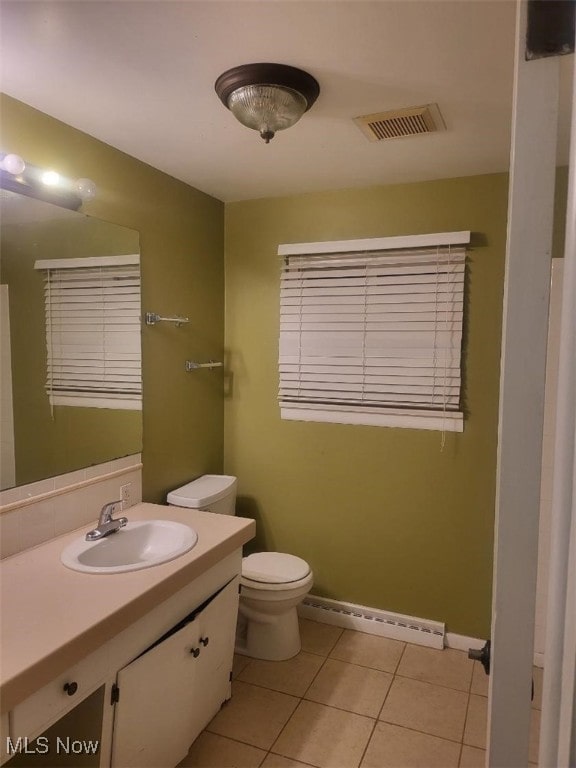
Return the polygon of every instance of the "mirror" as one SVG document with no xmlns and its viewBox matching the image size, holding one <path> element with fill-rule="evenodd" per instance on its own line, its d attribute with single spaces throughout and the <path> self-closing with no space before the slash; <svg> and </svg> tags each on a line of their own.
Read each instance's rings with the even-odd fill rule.
<svg viewBox="0 0 576 768">
<path fill-rule="evenodd" d="M 45 272 L 34 268 L 36 260 L 129 255 L 140 253 L 138 232 L 39 200 L 2 189 L 0 193 L 0 431 L 1 435 L 0 490 L 37 481 L 139 452 L 142 448 L 142 410 L 126 410 L 103 407 L 51 406 L 46 386 L 47 370 L 47 350 L 44 287 Z"/>
</svg>

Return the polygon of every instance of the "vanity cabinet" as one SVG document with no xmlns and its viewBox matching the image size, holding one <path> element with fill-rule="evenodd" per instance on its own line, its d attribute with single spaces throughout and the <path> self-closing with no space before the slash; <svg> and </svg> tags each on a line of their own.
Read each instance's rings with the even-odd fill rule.
<svg viewBox="0 0 576 768">
<path fill-rule="evenodd" d="M 75 665 L 13 707 L 1 720 L 3 744 L 28 746 L 40 735 L 45 740 L 48 729 L 98 689 L 104 688 L 100 713 L 102 724 L 98 752 L 99 768 L 145 768 L 149 766 L 175 766 L 186 754 L 191 744 L 231 694 L 231 677 L 239 594 L 239 575 L 241 568 L 241 550 L 237 549 L 207 569 L 204 573 L 158 604 L 145 615 L 103 644 Z M 54 766 L 53 744 L 44 761 L 33 764 Z M 0 754 L 2 764 L 13 755 L 5 749 Z"/>
<path fill-rule="evenodd" d="M 14 736 L 35 736 L 73 708 L 100 685 L 110 673 L 110 660 L 108 647 L 104 646 L 90 655 L 89 663 L 84 661 L 68 670 L 14 708 L 10 714 L 10 730 Z"/>
<path fill-rule="evenodd" d="M 118 699 L 115 705 L 111 765 L 120 768 L 155 768 L 160 765 L 174 766 L 185 757 L 192 742 L 230 696 L 230 684 L 238 595 L 238 579 L 236 578 L 187 617 L 156 643 L 118 673 L 113 697 Z"/>
</svg>

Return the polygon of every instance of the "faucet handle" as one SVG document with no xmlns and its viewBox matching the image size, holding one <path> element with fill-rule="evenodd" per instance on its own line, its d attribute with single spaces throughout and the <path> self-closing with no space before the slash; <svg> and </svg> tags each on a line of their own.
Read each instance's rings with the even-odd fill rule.
<svg viewBox="0 0 576 768">
<path fill-rule="evenodd" d="M 119 504 L 121 510 L 122 501 L 121 499 L 108 502 L 102 507 L 100 514 L 100 518 L 101 522 L 107 522 L 111 520 L 112 516 L 117 510 Z"/>
</svg>

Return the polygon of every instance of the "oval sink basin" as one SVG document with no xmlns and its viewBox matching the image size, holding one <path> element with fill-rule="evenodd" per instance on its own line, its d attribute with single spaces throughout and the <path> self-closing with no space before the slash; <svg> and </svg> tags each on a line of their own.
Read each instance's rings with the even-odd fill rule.
<svg viewBox="0 0 576 768">
<path fill-rule="evenodd" d="M 185 553 L 194 547 L 198 538 L 197 533 L 188 526 L 174 521 L 152 520 L 131 522 L 124 527 L 104 538 L 93 542 L 86 541 L 84 537 L 73 542 L 65 548 L 61 554 L 61 562 L 70 569 L 83 572 L 99 574 L 127 572 L 147 568 L 167 562 Z"/>
</svg>

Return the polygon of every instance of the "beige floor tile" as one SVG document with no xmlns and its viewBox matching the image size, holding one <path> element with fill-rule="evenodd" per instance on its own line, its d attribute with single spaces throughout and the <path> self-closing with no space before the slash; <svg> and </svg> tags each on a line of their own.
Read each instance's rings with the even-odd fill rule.
<svg viewBox="0 0 576 768">
<path fill-rule="evenodd" d="M 339 660 L 393 673 L 395 672 L 405 647 L 405 643 L 374 635 L 349 630 L 345 630 L 334 648 L 329 655 Z"/>
<path fill-rule="evenodd" d="M 465 721 L 469 694 L 460 691 L 407 678 L 396 677 L 392 685 L 381 713 L 379 719 L 394 724 L 436 736 L 461 742 Z"/>
<path fill-rule="evenodd" d="M 463 742 L 467 745 L 485 749 L 486 745 L 487 721 L 487 698 L 475 695 L 470 695 Z"/>
<path fill-rule="evenodd" d="M 332 659 L 327 659 L 324 665 L 308 690 L 305 695 L 306 699 L 370 717 L 377 718 L 393 678 L 392 674 Z"/>
<path fill-rule="evenodd" d="M 191 747 L 187 757 L 179 764 L 178 768 L 258 768 L 266 756 L 266 751 L 221 736 L 203 731 Z"/>
<path fill-rule="evenodd" d="M 282 693 L 236 681 L 232 685 L 232 698 L 220 711 L 207 727 L 207 731 L 214 733 L 268 750 L 298 705 L 298 699 Z"/>
<path fill-rule="evenodd" d="M 542 693 L 543 675 L 544 669 L 537 667 L 533 667 L 534 694 L 534 698 L 532 702 L 532 707 L 535 709 L 542 710 Z"/>
<path fill-rule="evenodd" d="M 476 660 L 473 664 L 472 682 L 470 692 L 477 695 L 488 696 L 489 677 L 485 672 L 483 666 Z"/>
<path fill-rule="evenodd" d="M 267 757 L 262 764 L 262 768 L 308 768 L 309 764 L 304 763 L 272 753 L 268 753 Z"/>
<path fill-rule="evenodd" d="M 238 654 L 234 654 L 233 661 L 233 667 L 232 669 L 233 679 L 237 678 L 238 676 L 246 667 L 251 661 L 251 658 Z"/>
<path fill-rule="evenodd" d="M 461 768 L 485 768 L 485 750 L 465 745 L 463 745 L 459 764 Z"/>
<path fill-rule="evenodd" d="M 301 618 L 299 619 L 302 650 L 306 652 L 319 654 L 324 656 L 328 655 L 342 634 L 344 630 L 339 627 Z"/>
<path fill-rule="evenodd" d="M 456 743 L 432 736 L 382 722 L 378 722 L 375 729 L 361 764 L 362 768 L 455 768 L 458 764 L 460 745 Z"/>
<path fill-rule="evenodd" d="M 472 675 L 473 663 L 467 656 L 465 652 L 452 649 L 445 649 L 441 650 L 408 644 L 397 669 L 399 675 L 468 692 Z"/>
<path fill-rule="evenodd" d="M 273 746 L 273 752 L 322 768 L 357 768 L 372 732 L 374 721 L 369 718 L 307 701 L 302 701 Z"/>
<path fill-rule="evenodd" d="M 301 652 L 296 656 L 286 661 L 266 661 L 253 659 L 249 665 L 239 674 L 238 679 L 245 682 L 297 696 L 303 696 L 313 679 L 324 662 L 324 658 L 318 655 Z"/>
</svg>

